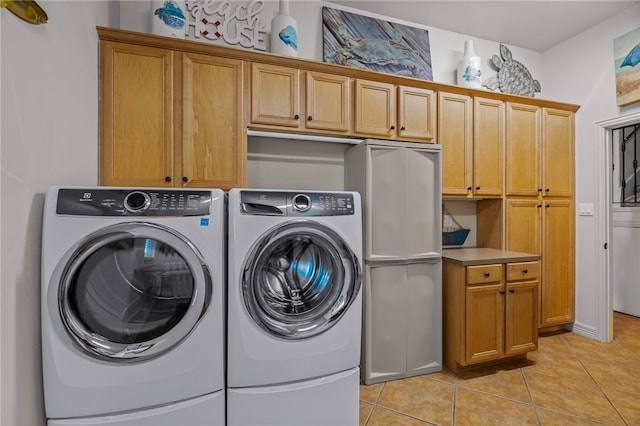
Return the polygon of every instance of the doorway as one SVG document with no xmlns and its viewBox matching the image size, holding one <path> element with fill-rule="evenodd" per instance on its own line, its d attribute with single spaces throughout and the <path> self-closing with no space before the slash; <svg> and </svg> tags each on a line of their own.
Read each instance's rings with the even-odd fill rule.
<svg viewBox="0 0 640 426">
<path fill-rule="evenodd" d="M 603 244 L 599 254 L 596 280 L 605 284 L 597 287 L 596 298 L 599 302 L 596 307 L 596 339 L 607 343 L 613 339 L 613 278 L 612 261 L 615 248 L 608 245 L 612 242 L 612 177 L 612 163 L 613 129 L 631 125 L 640 122 L 640 112 L 612 119 L 596 122 L 595 157 L 603 160 L 596 162 L 596 195 L 595 199 L 598 210 L 603 214 L 596 215 L 596 224 L 598 240 Z"/>
</svg>

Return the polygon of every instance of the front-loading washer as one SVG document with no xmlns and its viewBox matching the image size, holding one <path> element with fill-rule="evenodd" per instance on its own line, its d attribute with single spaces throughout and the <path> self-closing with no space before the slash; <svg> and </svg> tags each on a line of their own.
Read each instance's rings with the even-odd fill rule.
<svg viewBox="0 0 640 426">
<path fill-rule="evenodd" d="M 359 364 L 362 316 L 361 278 L 362 264 L 362 240 L 360 195 L 354 192 L 289 191 L 280 190 L 232 189 L 228 196 L 228 246 L 227 425 L 357 425 L 359 414 Z"/>
<path fill-rule="evenodd" d="M 43 378 L 45 410 L 49 425 L 107 424 L 112 425 L 225 425 L 224 357 L 225 309 L 225 194 L 220 190 L 124 188 L 114 187 L 51 187 L 46 195 L 43 216 L 41 313 Z"/>
</svg>

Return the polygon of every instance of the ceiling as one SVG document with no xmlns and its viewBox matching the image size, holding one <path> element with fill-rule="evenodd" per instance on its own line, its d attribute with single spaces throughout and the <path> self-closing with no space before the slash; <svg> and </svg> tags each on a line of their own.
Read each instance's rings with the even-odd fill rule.
<svg viewBox="0 0 640 426">
<path fill-rule="evenodd" d="M 543 52 L 628 8 L 640 3 L 640 1 L 461 1 L 454 0 L 444 1 L 398 1 L 366 0 L 330 1 L 329 2 L 385 16 L 506 44 L 539 52 Z"/>
</svg>

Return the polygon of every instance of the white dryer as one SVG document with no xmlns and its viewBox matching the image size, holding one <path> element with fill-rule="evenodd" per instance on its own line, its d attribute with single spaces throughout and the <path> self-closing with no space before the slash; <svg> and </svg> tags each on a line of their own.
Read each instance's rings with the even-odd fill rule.
<svg viewBox="0 0 640 426">
<path fill-rule="evenodd" d="M 360 196 L 353 192 L 334 192 L 231 189 L 228 199 L 228 248 L 227 425 L 357 425 L 359 412 L 359 364 L 362 316 L 361 280 L 362 238 Z"/>
<path fill-rule="evenodd" d="M 224 362 L 225 296 L 225 199 L 222 190 L 136 189 L 108 187 L 52 187 L 46 194 L 43 219 L 41 316 L 43 372 L 45 410 L 49 425 L 107 424 L 112 425 L 225 425 Z"/>
</svg>

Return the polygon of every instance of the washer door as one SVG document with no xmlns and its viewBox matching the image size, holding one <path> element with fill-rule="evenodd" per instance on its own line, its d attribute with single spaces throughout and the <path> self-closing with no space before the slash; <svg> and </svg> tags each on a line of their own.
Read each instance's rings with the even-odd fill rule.
<svg viewBox="0 0 640 426">
<path fill-rule="evenodd" d="M 312 221 L 295 221 L 276 227 L 265 234 L 256 242 L 244 264 L 242 282 L 243 299 L 248 313 L 258 326 L 272 335 L 287 339 L 303 339 L 317 335 L 329 329 L 339 321 L 359 293 L 361 282 L 361 271 L 357 257 L 339 235 L 327 227 Z"/>
<path fill-rule="evenodd" d="M 141 360 L 156 356 L 178 345 L 192 331 L 207 308 L 211 299 L 212 285 L 209 271 L 197 249 L 183 236 L 175 231 L 159 225 L 147 223 L 127 223 L 105 228 L 86 239 L 69 257 L 61 276 L 58 294 L 58 309 L 65 328 L 78 344 L 91 355 L 108 360 Z"/>
</svg>

